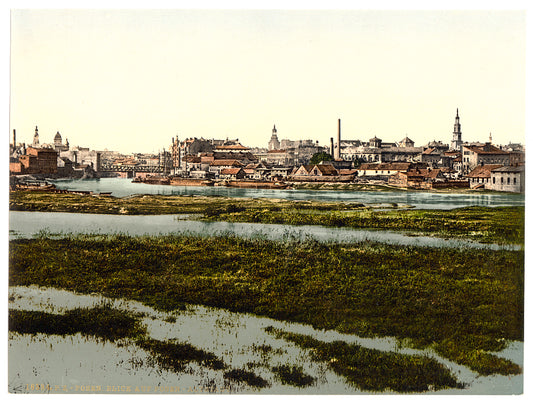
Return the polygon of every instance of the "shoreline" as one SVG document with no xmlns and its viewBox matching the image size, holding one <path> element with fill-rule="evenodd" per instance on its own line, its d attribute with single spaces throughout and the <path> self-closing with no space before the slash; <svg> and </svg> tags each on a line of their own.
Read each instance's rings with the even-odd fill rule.
<svg viewBox="0 0 533 405">
<path fill-rule="evenodd" d="M 472 206 L 448 210 L 426 209 L 419 209 L 393 202 L 374 204 L 365 204 L 357 202 L 334 202 L 242 197 L 208 196 L 175 196 L 143 194 L 120 198 L 102 194 L 53 193 L 29 191 L 16 191 L 10 193 L 9 210 L 15 211 L 66 212 L 94 214 L 141 215 L 180 214 L 198 214 L 201 220 L 235 222 L 296 225 L 318 225 L 342 228 L 378 229 L 404 232 L 430 236 L 464 238 L 486 243 L 524 244 L 524 228 L 525 206 L 491 207 Z"/>
</svg>

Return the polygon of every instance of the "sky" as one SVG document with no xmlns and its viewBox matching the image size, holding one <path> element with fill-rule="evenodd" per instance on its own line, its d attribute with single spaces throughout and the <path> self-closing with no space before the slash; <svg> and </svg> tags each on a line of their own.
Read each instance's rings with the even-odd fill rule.
<svg viewBox="0 0 533 405">
<path fill-rule="evenodd" d="M 15 9 L 11 10 L 10 137 L 16 128 L 18 142 L 32 143 L 34 128 L 38 125 L 41 143 L 51 143 L 57 131 L 73 146 L 83 146 L 98 150 L 116 150 L 123 153 L 167 151 L 172 138 L 238 139 L 245 146 L 266 148 L 275 124 L 279 139 L 311 139 L 327 146 L 337 132 L 337 120 L 341 118 L 342 138 L 367 141 L 375 136 L 392 143 L 408 136 L 418 147 L 436 139 L 451 143 L 456 108 L 461 118 L 463 141 L 488 141 L 491 133 L 494 144 L 526 143 L 526 13 L 522 10 L 429 10 L 251 9 L 197 10 L 155 9 Z"/>
</svg>

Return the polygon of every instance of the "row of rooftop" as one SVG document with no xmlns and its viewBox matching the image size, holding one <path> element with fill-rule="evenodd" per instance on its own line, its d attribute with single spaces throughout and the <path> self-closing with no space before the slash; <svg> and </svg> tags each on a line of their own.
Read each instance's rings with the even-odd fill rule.
<svg viewBox="0 0 533 405">
<path fill-rule="evenodd" d="M 453 148 L 439 141 L 433 141 L 422 147 L 415 147 L 415 143 L 407 137 L 398 142 L 384 142 L 375 136 L 367 141 L 341 139 L 341 122 L 339 118 L 336 143 L 332 137 L 329 146 L 320 146 L 318 141 L 306 140 L 301 141 L 279 140 L 275 125 L 267 148 L 249 148 L 241 144 L 238 139 L 210 140 L 201 138 L 173 139 L 169 148 L 157 154 L 141 154 L 123 155 L 116 152 L 102 151 L 93 151 L 88 148 L 70 147 L 68 140 L 63 144 L 61 135 L 57 131 L 52 144 L 40 144 L 37 126 L 34 135 L 34 141 L 31 145 L 17 144 L 15 129 L 10 152 L 10 173 L 14 175 L 21 174 L 38 174 L 61 177 L 125 176 L 141 178 L 158 174 L 184 177 L 215 178 L 235 177 L 268 180 L 272 178 L 281 179 L 295 179 L 305 171 L 302 167 L 308 165 L 312 158 L 318 154 L 326 160 L 331 159 L 330 165 L 337 170 L 357 170 L 357 175 L 353 175 L 353 181 L 362 181 L 366 178 L 388 182 L 396 170 L 391 168 L 400 163 L 416 164 L 418 169 L 434 170 L 429 177 L 434 177 L 436 168 L 447 180 L 471 182 L 471 173 L 485 173 L 483 183 L 487 183 L 487 169 L 503 171 L 505 167 L 516 167 L 525 165 L 525 147 L 519 144 L 500 146 L 493 145 L 491 141 L 482 143 L 467 143 L 462 140 L 458 111 L 457 110 L 452 142 Z M 379 164 L 381 177 L 367 168 L 369 164 Z M 524 180 L 508 180 L 514 183 L 518 181 L 518 190 L 522 192 Z M 328 176 L 321 171 L 320 177 Z"/>
</svg>

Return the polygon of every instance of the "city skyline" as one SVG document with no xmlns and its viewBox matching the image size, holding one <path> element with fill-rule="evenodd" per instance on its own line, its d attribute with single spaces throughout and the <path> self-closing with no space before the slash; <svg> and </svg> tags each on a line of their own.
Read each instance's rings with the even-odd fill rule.
<svg viewBox="0 0 533 405">
<path fill-rule="evenodd" d="M 52 142 L 57 131 L 73 145 L 124 152 L 156 152 L 168 147 L 172 138 L 238 139 L 248 147 L 266 147 L 275 123 L 279 139 L 313 139 L 326 146 L 337 133 L 337 119 L 342 119 L 342 138 L 364 140 L 376 136 L 390 143 L 408 136 L 418 147 L 435 140 L 451 143 L 456 108 L 461 118 L 463 141 L 488 141 L 490 133 L 495 144 L 525 143 L 525 11 L 420 11 L 278 10 L 12 10 L 10 130 L 16 129 L 18 141 L 30 143 L 37 125 L 43 143 Z"/>
</svg>

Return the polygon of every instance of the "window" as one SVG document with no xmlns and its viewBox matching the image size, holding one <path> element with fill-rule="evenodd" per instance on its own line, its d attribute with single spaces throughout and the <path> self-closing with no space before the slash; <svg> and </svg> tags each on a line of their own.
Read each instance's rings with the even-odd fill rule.
<svg viewBox="0 0 533 405">
<path fill-rule="evenodd" d="M 510 184 L 510 177 L 508 177 L 507 180 L 507 184 Z"/>
<path fill-rule="evenodd" d="M 501 184 L 505 183 L 504 182 L 504 180 L 502 176 L 501 178 Z"/>
<path fill-rule="evenodd" d="M 513 180 L 513 184 L 516 185 L 517 181 L 516 180 L 516 176 Z"/>
<path fill-rule="evenodd" d="M 495 184 L 496 181 L 494 176 L 492 179 L 493 180 L 493 184 Z"/>
</svg>

